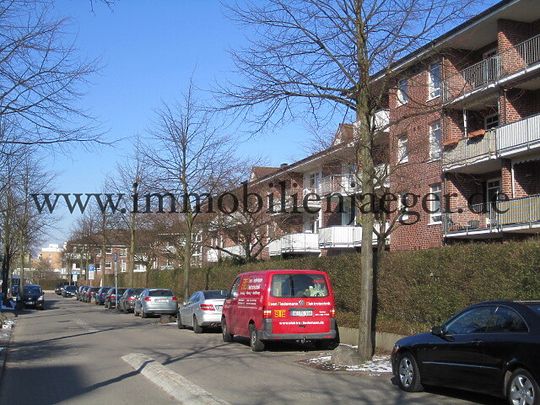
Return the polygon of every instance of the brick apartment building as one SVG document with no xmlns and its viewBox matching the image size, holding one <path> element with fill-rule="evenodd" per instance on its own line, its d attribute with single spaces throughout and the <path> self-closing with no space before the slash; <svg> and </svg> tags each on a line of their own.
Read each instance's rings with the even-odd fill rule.
<svg viewBox="0 0 540 405">
<path fill-rule="evenodd" d="M 383 187 L 397 196 L 401 208 L 397 214 L 409 225 L 397 225 L 387 241 L 390 250 L 424 249 L 462 240 L 497 240 L 529 237 L 540 232 L 540 6 L 536 0 L 515 0 L 501 2 L 394 64 L 391 83 L 385 103 L 377 114 L 376 121 L 385 131 L 380 146 L 384 151 L 376 169 L 388 172 L 390 177 Z M 330 206 L 335 208 L 336 200 L 309 201 L 307 208 L 302 206 L 302 198 L 311 192 L 323 196 L 336 191 L 346 196 L 360 192 L 355 181 L 354 150 L 351 144 L 352 126 L 343 124 L 338 130 L 332 147 L 291 164 L 276 168 L 254 168 L 249 185 L 251 190 L 274 193 L 274 205 L 285 194 L 288 209 L 296 196 L 299 207 L 296 213 L 270 213 L 275 219 L 274 227 L 268 222 L 260 231 L 267 243 L 259 257 L 302 255 L 330 255 L 360 249 L 361 228 L 357 223 L 354 205 L 345 200 L 343 212 L 327 212 Z M 245 250 L 245 246 L 235 245 L 235 238 L 224 237 L 218 230 L 212 230 L 210 243 L 238 254 Z M 212 263 L 228 255 L 222 249 L 203 250 L 203 262 Z M 411 208 L 401 207 L 411 204 L 411 193 L 418 196 L 417 204 Z M 427 212 L 421 205 L 421 199 L 430 196 L 426 201 Z M 383 76 L 375 74 L 372 79 L 375 85 Z M 285 193 L 281 191 L 280 181 L 285 183 Z M 315 214 L 310 208 L 321 208 Z"/>
</svg>

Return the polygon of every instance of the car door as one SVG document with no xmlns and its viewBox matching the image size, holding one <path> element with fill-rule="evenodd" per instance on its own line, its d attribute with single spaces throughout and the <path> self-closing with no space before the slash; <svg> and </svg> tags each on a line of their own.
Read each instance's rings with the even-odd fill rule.
<svg viewBox="0 0 540 405">
<path fill-rule="evenodd" d="M 197 291 L 196 293 L 192 294 L 183 310 L 183 318 L 182 320 L 185 325 L 188 325 L 193 326 L 193 315 L 194 305 L 197 299 L 198 295 Z"/>
<path fill-rule="evenodd" d="M 529 327 L 521 315 L 515 310 L 505 305 L 498 305 L 495 310 L 492 320 L 483 339 L 484 343 L 484 353 L 486 361 L 486 369 L 490 377 L 487 382 L 486 391 L 491 392 L 500 392 L 503 382 L 506 365 L 511 361 L 515 359 L 522 361 L 530 355 L 527 351 L 529 339 Z"/>
<path fill-rule="evenodd" d="M 225 310 L 224 314 L 230 333 L 235 334 L 238 329 L 238 324 L 237 326 L 236 321 L 238 309 L 238 295 L 241 277 L 237 277 L 234 282 L 228 295 L 225 301 L 224 310 Z"/>
<path fill-rule="evenodd" d="M 443 328 L 443 335 L 434 337 L 431 343 L 424 345 L 421 349 L 419 354 L 422 370 L 423 380 L 436 384 L 459 388 L 478 390 L 480 386 L 487 384 L 490 375 L 486 370 L 486 359 L 484 353 L 484 337 L 495 308 L 494 306 L 479 306 L 466 310 L 449 321 Z"/>
</svg>

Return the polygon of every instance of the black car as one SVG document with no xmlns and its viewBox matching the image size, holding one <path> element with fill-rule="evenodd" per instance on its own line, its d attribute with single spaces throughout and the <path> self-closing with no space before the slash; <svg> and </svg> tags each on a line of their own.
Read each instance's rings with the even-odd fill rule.
<svg viewBox="0 0 540 405">
<path fill-rule="evenodd" d="M 403 390 L 411 392 L 423 390 L 423 385 L 445 386 L 507 398 L 510 404 L 525 404 L 536 405 L 540 404 L 540 390 L 538 384 L 540 380 L 540 301 L 528 302 L 495 301 L 482 303 L 471 306 L 456 315 L 439 327 L 434 327 L 431 332 L 404 338 L 397 342 L 392 353 L 392 368 L 398 384 Z"/>
<path fill-rule="evenodd" d="M 73 297 L 75 296 L 77 287 L 74 285 L 65 285 L 62 291 L 62 295 L 64 298 L 69 297 Z"/>
<path fill-rule="evenodd" d="M 104 304 L 105 309 L 109 309 L 116 308 L 116 303 L 117 299 L 116 288 L 112 287 L 114 288 L 110 288 L 105 297 Z M 118 288 L 118 296 L 121 296 L 126 290 L 126 288 Z"/>
<path fill-rule="evenodd" d="M 22 304 L 26 307 L 32 307 L 43 310 L 45 305 L 44 295 L 43 291 L 39 285 L 24 285 L 23 291 Z"/>
</svg>

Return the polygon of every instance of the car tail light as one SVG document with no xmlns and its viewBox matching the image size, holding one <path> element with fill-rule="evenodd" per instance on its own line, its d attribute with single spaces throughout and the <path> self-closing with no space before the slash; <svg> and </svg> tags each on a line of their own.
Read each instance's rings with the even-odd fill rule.
<svg viewBox="0 0 540 405">
<path fill-rule="evenodd" d="M 173 296 L 172 299 L 172 301 L 177 301 L 177 297 L 175 296 Z"/>
<path fill-rule="evenodd" d="M 334 318 L 336 314 L 335 308 L 333 306 L 330 310 L 330 316 Z"/>
<path fill-rule="evenodd" d="M 270 318 L 272 314 L 272 310 L 268 309 L 264 309 L 263 312 L 263 318 Z"/>
<path fill-rule="evenodd" d="M 144 301 L 148 302 L 151 301 L 151 297 L 147 296 L 144 298 Z"/>
<path fill-rule="evenodd" d="M 213 305 L 211 304 L 200 304 L 199 306 L 201 310 L 206 311 L 213 311 L 215 310 Z"/>
<path fill-rule="evenodd" d="M 131 301 L 135 300 L 135 296 L 131 296 L 127 299 L 130 301 Z"/>
</svg>

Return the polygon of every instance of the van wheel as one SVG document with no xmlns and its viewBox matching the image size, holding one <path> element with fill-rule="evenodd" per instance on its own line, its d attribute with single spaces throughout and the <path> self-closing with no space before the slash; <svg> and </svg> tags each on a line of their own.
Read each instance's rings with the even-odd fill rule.
<svg viewBox="0 0 540 405">
<path fill-rule="evenodd" d="M 507 389 L 507 396 L 509 404 L 514 405 L 528 404 L 535 405 L 540 404 L 540 390 L 538 385 L 531 374 L 527 370 L 521 369 L 516 369 L 511 375 Z"/>
<path fill-rule="evenodd" d="M 233 341 L 233 334 L 229 333 L 229 331 L 225 318 L 222 318 L 221 324 L 223 341 L 228 343 Z"/>
<path fill-rule="evenodd" d="M 193 331 L 198 334 L 203 333 L 203 327 L 198 324 L 198 321 L 195 315 L 193 318 Z"/>
<path fill-rule="evenodd" d="M 258 337 L 256 329 L 254 324 L 252 322 L 249 326 L 250 340 L 250 346 L 252 351 L 255 352 L 259 352 L 264 351 L 265 347 L 265 344 Z"/>
</svg>

